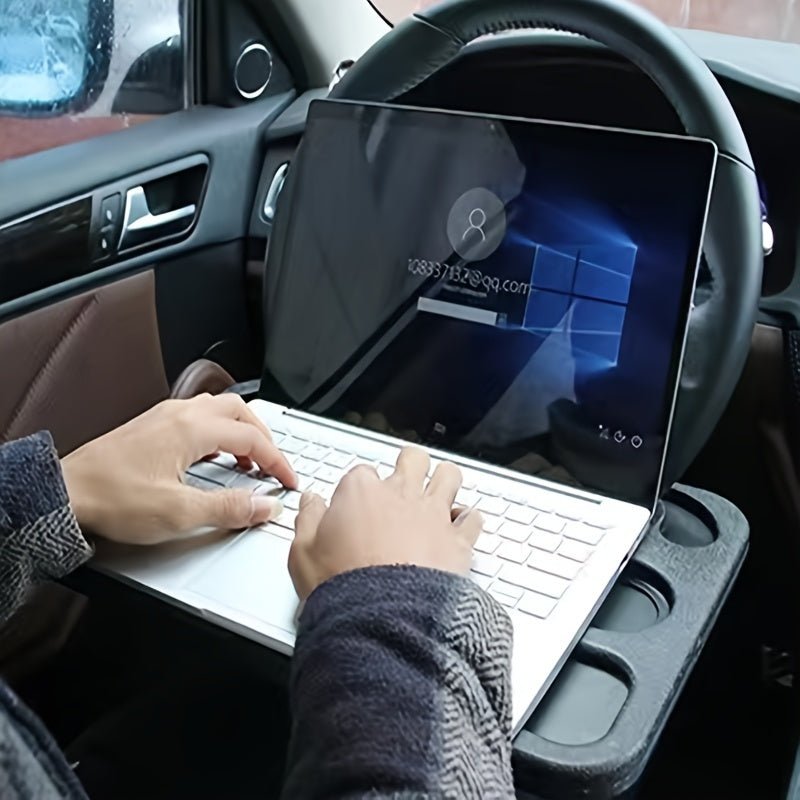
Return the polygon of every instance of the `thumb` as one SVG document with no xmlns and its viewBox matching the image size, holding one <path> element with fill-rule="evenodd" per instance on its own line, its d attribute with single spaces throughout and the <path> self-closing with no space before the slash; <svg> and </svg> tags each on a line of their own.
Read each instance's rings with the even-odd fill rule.
<svg viewBox="0 0 800 800">
<path fill-rule="evenodd" d="M 252 494 L 243 490 L 224 489 L 212 492 L 196 490 L 198 495 L 197 519 L 194 524 L 198 527 L 209 525 L 223 529 L 238 530 L 265 523 L 279 516 L 283 509 L 283 504 L 278 498 Z"/>
<path fill-rule="evenodd" d="M 301 497 L 295 524 L 295 541 L 299 546 L 313 540 L 322 519 L 327 510 L 327 506 L 321 497 L 312 493 L 304 493 Z"/>
</svg>

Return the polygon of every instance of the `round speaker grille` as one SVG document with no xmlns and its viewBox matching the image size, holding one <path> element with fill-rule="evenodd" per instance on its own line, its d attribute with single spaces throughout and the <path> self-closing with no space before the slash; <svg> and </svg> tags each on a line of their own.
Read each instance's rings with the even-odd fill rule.
<svg viewBox="0 0 800 800">
<path fill-rule="evenodd" d="M 269 84 L 272 75 L 273 65 L 271 53 L 262 43 L 254 43 L 246 47 L 238 57 L 234 70 L 234 77 L 236 89 L 243 99 L 252 100 L 261 96 Z"/>
</svg>

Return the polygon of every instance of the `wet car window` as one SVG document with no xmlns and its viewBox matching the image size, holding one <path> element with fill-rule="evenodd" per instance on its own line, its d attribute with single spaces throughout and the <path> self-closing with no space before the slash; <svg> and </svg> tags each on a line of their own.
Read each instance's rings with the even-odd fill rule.
<svg viewBox="0 0 800 800">
<path fill-rule="evenodd" d="M 187 107 L 187 98 L 183 0 L 0 0 L 0 161 L 126 128 Z"/>
</svg>

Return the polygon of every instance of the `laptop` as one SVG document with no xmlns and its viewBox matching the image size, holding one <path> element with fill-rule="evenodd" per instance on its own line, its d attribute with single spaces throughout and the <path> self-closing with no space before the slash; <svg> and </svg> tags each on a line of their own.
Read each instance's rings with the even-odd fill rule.
<svg viewBox="0 0 800 800">
<path fill-rule="evenodd" d="M 407 443 L 426 447 L 435 464 L 448 459 L 460 467 L 465 478 L 456 502 L 482 511 L 485 526 L 475 547 L 471 578 L 507 608 L 514 625 L 512 684 L 514 733 L 519 731 L 583 633 L 644 535 L 657 504 L 717 154 L 712 142 L 682 137 L 486 115 L 320 99 L 312 104 L 304 137 L 287 179 L 273 233 L 265 290 L 266 354 L 260 398 L 251 403 L 299 474 L 302 487 L 330 499 L 340 478 L 356 464 L 371 463 L 383 478 L 391 474 L 398 452 Z M 157 549 L 102 549 L 93 567 L 274 650 L 292 652 L 298 603 L 286 566 L 300 496 L 255 473 L 244 473 L 225 454 L 189 468 L 186 481 L 201 488 L 242 487 L 283 496 L 285 509 L 278 521 L 231 536 L 215 531 Z"/>
</svg>

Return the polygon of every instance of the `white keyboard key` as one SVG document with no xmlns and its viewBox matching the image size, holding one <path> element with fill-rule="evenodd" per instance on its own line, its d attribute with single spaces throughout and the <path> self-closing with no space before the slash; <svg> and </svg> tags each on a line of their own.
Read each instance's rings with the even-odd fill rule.
<svg viewBox="0 0 800 800">
<path fill-rule="evenodd" d="M 516 608 L 525 613 L 542 619 L 546 619 L 556 605 L 556 601 L 550 598 L 534 592 L 526 592 Z"/>
<path fill-rule="evenodd" d="M 325 461 L 326 458 L 330 452 L 330 448 L 319 444 L 311 444 L 303 451 L 303 455 L 307 458 L 317 462 Z"/>
<path fill-rule="evenodd" d="M 571 500 L 561 505 L 556 510 L 558 515 L 568 520 L 579 521 L 596 507 L 593 504 L 579 500 Z"/>
<path fill-rule="evenodd" d="M 314 460 L 304 455 L 296 458 L 292 463 L 295 472 L 312 478 L 319 468 L 319 464 Z"/>
<path fill-rule="evenodd" d="M 551 512 L 559 501 L 559 497 L 551 493 L 545 492 L 539 489 L 535 489 L 530 492 L 526 499 L 526 504 L 542 512 Z"/>
<path fill-rule="evenodd" d="M 262 529 L 270 533 L 288 541 L 293 541 L 294 537 L 294 529 L 279 526 L 273 523 L 270 523 Z"/>
<path fill-rule="evenodd" d="M 528 540 L 532 532 L 529 527 L 512 522 L 503 522 L 498 531 L 499 536 L 514 542 L 524 542 Z"/>
<path fill-rule="evenodd" d="M 486 576 L 472 570 L 469 574 L 469 578 L 479 585 L 483 590 L 488 590 L 490 586 L 494 583 L 494 578 Z"/>
<path fill-rule="evenodd" d="M 216 463 L 210 461 L 208 462 L 199 462 L 189 467 L 187 472 L 199 478 L 217 483 L 223 486 L 229 486 L 240 473 L 222 466 Z"/>
<path fill-rule="evenodd" d="M 347 469 L 355 460 L 355 456 L 349 453 L 337 450 L 332 450 L 324 459 L 325 463 L 341 470 Z"/>
<path fill-rule="evenodd" d="M 509 505 L 507 501 L 499 497 L 483 496 L 478 504 L 477 508 L 482 512 L 495 515 L 503 515 L 509 507 Z"/>
<path fill-rule="evenodd" d="M 466 490 L 475 490 L 477 483 L 477 479 L 474 473 L 472 473 L 462 468 L 462 488 Z"/>
<path fill-rule="evenodd" d="M 321 497 L 326 503 L 330 501 L 335 491 L 335 485 L 318 481 L 315 481 L 307 491 L 313 492 Z"/>
<path fill-rule="evenodd" d="M 539 530 L 534 530 L 533 534 L 528 542 L 531 546 L 551 553 L 555 552 L 558 548 L 563 538 L 558 535 Z"/>
<path fill-rule="evenodd" d="M 282 498 L 286 490 L 276 481 L 256 481 L 257 485 L 251 489 L 253 495 L 267 495 L 275 497 Z M 241 488 L 235 486 L 233 488 Z"/>
<path fill-rule="evenodd" d="M 285 507 L 279 517 L 271 521 L 277 526 L 294 531 L 296 518 L 298 513 L 296 510 Z"/>
<path fill-rule="evenodd" d="M 499 575 L 500 580 L 557 599 L 561 597 L 569 586 L 569 581 L 544 573 L 532 568 L 509 563 L 504 563 Z"/>
<path fill-rule="evenodd" d="M 562 543 L 558 550 L 558 554 L 566 558 L 571 559 L 580 563 L 585 563 L 593 553 L 593 549 L 587 545 L 580 542 L 565 539 Z"/>
<path fill-rule="evenodd" d="M 302 439 L 292 436 L 288 436 L 281 444 L 281 449 L 283 453 L 298 455 L 302 453 L 308 446 L 308 442 Z"/>
<path fill-rule="evenodd" d="M 524 506 L 527 505 L 527 497 L 525 492 L 520 486 L 513 486 L 508 489 L 503 491 L 503 497 L 511 503 Z"/>
<path fill-rule="evenodd" d="M 278 417 L 266 421 L 266 425 L 273 434 L 276 433 L 288 434 L 288 429 L 286 417 Z"/>
<path fill-rule="evenodd" d="M 271 437 L 273 442 L 276 446 L 280 446 L 280 445 L 286 437 L 285 434 L 273 431 L 271 431 Z"/>
<path fill-rule="evenodd" d="M 560 533 L 564 530 L 566 523 L 564 519 L 551 514 L 540 514 L 533 523 L 535 528 L 553 533 Z"/>
<path fill-rule="evenodd" d="M 285 508 L 291 509 L 297 511 L 299 508 L 301 493 L 300 492 L 290 491 L 282 498 Z"/>
<path fill-rule="evenodd" d="M 497 533 L 504 521 L 502 517 L 485 514 L 482 514 L 483 524 L 483 531 L 490 533 Z"/>
<path fill-rule="evenodd" d="M 229 453 L 222 452 L 218 454 L 211 459 L 212 462 L 222 467 L 229 469 L 234 469 L 238 467 L 238 463 L 236 457 Z"/>
<path fill-rule="evenodd" d="M 266 493 L 279 488 L 277 482 L 267 482 L 258 480 L 250 475 L 243 473 L 234 474 L 234 480 L 229 484 L 230 488 L 241 490 L 246 490 L 252 493 L 257 491 L 261 494 Z"/>
<path fill-rule="evenodd" d="M 476 505 L 482 500 L 481 495 L 475 491 L 462 488 L 458 493 L 456 497 L 456 503 L 467 508 L 471 508 Z"/>
<path fill-rule="evenodd" d="M 605 530 L 614 526 L 614 520 L 605 508 L 601 506 L 595 508 L 583 516 L 582 521 L 587 525 Z"/>
<path fill-rule="evenodd" d="M 510 521 L 519 523 L 528 526 L 532 524 L 537 515 L 537 511 L 529 507 L 516 504 L 512 504 L 505 513 L 505 517 Z"/>
<path fill-rule="evenodd" d="M 522 596 L 523 592 L 509 584 L 495 583 L 487 592 L 499 602 L 505 606 L 513 608 Z"/>
<path fill-rule="evenodd" d="M 183 482 L 188 486 L 206 491 L 218 491 L 224 489 L 223 485 L 203 479 L 188 472 L 183 475 Z"/>
<path fill-rule="evenodd" d="M 489 577 L 496 577 L 503 563 L 496 557 L 492 555 L 483 554 L 479 552 L 473 552 L 472 565 L 472 571 L 476 572 Z"/>
<path fill-rule="evenodd" d="M 581 523 L 570 523 L 565 528 L 563 532 L 564 537 L 589 545 L 594 546 L 598 544 L 602 538 L 604 532 L 601 529 L 589 527 Z"/>
<path fill-rule="evenodd" d="M 342 476 L 341 471 L 326 465 L 321 465 L 318 469 L 314 477 L 317 482 L 321 482 L 333 484 L 337 484 Z"/>
<path fill-rule="evenodd" d="M 571 581 L 575 579 L 580 571 L 581 564 L 558 555 L 536 550 L 531 550 L 527 564 L 528 566 Z"/>
<path fill-rule="evenodd" d="M 525 590 L 513 584 L 506 582 L 497 581 L 493 584 L 493 588 L 507 596 L 517 601 L 525 594 Z"/>
<path fill-rule="evenodd" d="M 482 553 L 491 554 L 495 553 L 502 541 L 498 536 L 483 532 L 479 536 L 474 546 L 474 549 Z"/>
<path fill-rule="evenodd" d="M 497 551 L 496 555 L 501 558 L 519 564 L 524 564 L 531 552 L 530 548 L 527 544 L 510 541 L 503 541 Z"/>
<path fill-rule="evenodd" d="M 301 493 L 309 491 L 312 491 L 312 486 L 314 485 L 314 481 L 312 477 L 303 475 L 298 475 L 298 484 L 297 491 Z"/>
</svg>

